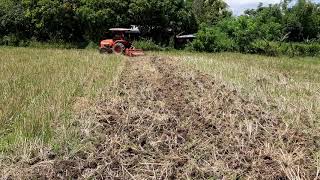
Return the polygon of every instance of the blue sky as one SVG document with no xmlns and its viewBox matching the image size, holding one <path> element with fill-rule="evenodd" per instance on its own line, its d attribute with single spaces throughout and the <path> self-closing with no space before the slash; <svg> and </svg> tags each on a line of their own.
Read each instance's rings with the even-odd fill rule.
<svg viewBox="0 0 320 180">
<path fill-rule="evenodd" d="M 281 1 L 279 0 L 225 0 L 229 6 L 232 11 L 233 11 L 235 15 L 239 15 L 243 13 L 245 9 L 249 9 L 256 8 L 258 6 L 259 2 L 261 2 L 266 5 L 274 3 L 278 3 Z M 320 0 L 314 0 L 312 1 L 320 3 Z"/>
</svg>

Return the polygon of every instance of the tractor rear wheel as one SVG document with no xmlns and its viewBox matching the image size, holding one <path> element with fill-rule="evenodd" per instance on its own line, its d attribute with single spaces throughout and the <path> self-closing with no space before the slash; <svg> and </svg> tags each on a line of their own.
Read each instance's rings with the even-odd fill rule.
<svg viewBox="0 0 320 180">
<path fill-rule="evenodd" d="M 113 52 L 118 55 L 123 54 L 125 50 L 125 46 L 121 43 L 116 43 L 113 47 Z"/>
</svg>

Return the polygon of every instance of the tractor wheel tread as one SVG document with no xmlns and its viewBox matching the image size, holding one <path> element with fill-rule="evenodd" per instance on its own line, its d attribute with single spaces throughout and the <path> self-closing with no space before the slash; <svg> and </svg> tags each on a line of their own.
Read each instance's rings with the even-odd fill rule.
<svg viewBox="0 0 320 180">
<path fill-rule="evenodd" d="M 125 50 L 125 48 L 124 44 L 120 43 L 116 43 L 113 47 L 113 52 L 116 54 L 123 54 Z"/>
</svg>

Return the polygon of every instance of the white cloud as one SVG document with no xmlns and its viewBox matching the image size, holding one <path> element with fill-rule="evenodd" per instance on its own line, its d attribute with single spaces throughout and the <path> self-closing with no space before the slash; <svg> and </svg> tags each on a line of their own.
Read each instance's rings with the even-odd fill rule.
<svg viewBox="0 0 320 180">
<path fill-rule="evenodd" d="M 280 3 L 281 0 L 225 0 L 225 2 L 229 5 L 230 9 L 231 10 L 233 11 L 235 15 L 239 15 L 243 13 L 246 9 L 251 9 L 256 8 L 259 4 L 261 2 L 265 5 L 273 4 L 276 3 Z M 320 0 L 311 0 L 316 3 L 320 3 Z"/>
<path fill-rule="evenodd" d="M 246 9 L 250 9 L 255 8 L 259 5 L 260 2 L 264 4 L 265 5 L 271 4 L 278 3 L 281 1 L 279 0 L 225 0 L 225 2 L 229 5 L 230 9 L 235 13 L 233 14 L 239 15 L 243 13 Z"/>
<path fill-rule="evenodd" d="M 261 2 L 264 4 L 269 4 L 278 3 L 281 1 L 279 0 L 240 0 L 242 1 L 238 0 L 227 0 L 225 1 L 229 4 L 236 4 L 240 5 L 251 4 L 259 4 Z"/>
</svg>

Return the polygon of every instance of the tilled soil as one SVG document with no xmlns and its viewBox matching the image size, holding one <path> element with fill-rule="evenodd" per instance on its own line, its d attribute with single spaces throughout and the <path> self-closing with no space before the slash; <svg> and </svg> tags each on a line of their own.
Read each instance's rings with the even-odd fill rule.
<svg viewBox="0 0 320 180">
<path fill-rule="evenodd" d="M 88 150 L 79 152 L 73 157 L 66 160 L 55 159 L 51 161 L 37 163 L 28 168 L 26 177 L 50 179 L 63 179 L 67 178 L 82 179 L 235 179 L 291 179 L 295 178 L 314 179 L 317 175 L 316 162 L 313 162 L 313 153 L 317 147 L 314 138 L 287 127 L 280 117 L 276 117 L 262 107 L 242 98 L 236 91 L 229 89 L 220 82 L 216 82 L 209 76 L 202 73 L 181 67 L 176 61 L 157 57 L 144 57 L 127 61 L 118 84 L 116 96 L 99 101 L 93 111 L 79 121 L 82 125 L 82 133 L 83 141 L 92 147 Z"/>
</svg>

